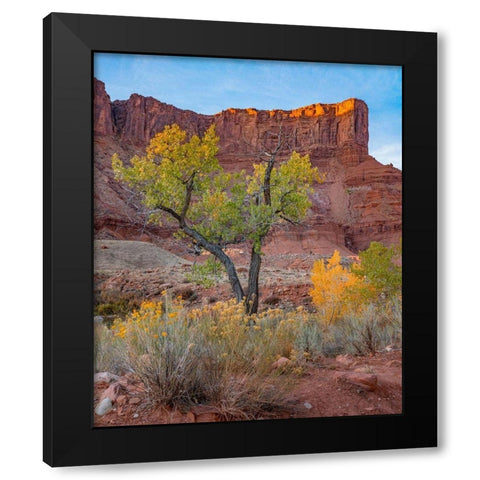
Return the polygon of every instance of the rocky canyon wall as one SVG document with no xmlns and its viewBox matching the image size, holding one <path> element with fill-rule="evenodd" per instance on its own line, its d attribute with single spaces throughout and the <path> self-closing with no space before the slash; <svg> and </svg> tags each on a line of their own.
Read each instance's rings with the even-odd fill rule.
<svg viewBox="0 0 480 480">
<path fill-rule="evenodd" d="M 94 80 L 94 135 L 95 235 L 100 238 L 142 239 L 156 242 L 169 237 L 169 225 L 160 228 L 145 224 L 145 218 L 140 214 L 141 206 L 133 201 L 131 192 L 114 180 L 111 168 L 111 155 L 117 152 L 125 162 L 135 154 L 141 153 L 151 138 L 169 124 L 176 123 L 190 134 L 201 135 L 214 122 L 219 139 L 219 161 L 226 170 L 251 169 L 258 153 L 267 148 L 275 139 L 271 134 L 280 130 L 289 139 L 278 157 L 287 158 L 293 150 L 303 154 L 309 154 L 312 164 L 326 174 L 326 182 L 315 186 L 312 209 L 304 225 L 276 228 L 269 237 L 266 248 L 281 252 L 306 251 L 321 254 L 329 254 L 337 247 L 345 256 L 367 247 L 373 239 L 389 244 L 396 241 L 401 237 L 402 184 L 401 170 L 381 164 L 368 154 L 368 107 L 362 100 L 348 99 L 336 104 L 316 104 L 291 110 L 228 109 L 214 115 L 204 115 L 163 103 L 153 98 L 134 94 L 127 100 L 111 102 L 102 82 Z"/>
</svg>

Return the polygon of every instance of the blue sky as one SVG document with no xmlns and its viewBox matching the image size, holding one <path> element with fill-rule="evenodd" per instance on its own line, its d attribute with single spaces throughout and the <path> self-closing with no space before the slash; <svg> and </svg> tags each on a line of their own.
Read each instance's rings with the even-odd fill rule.
<svg viewBox="0 0 480 480">
<path fill-rule="evenodd" d="M 291 109 L 315 103 L 334 103 L 353 97 L 364 100 L 369 108 L 370 154 L 383 164 L 392 163 L 401 169 L 402 103 L 402 78 L 401 67 L 388 66 L 339 64 L 258 60 L 228 59 L 101 53 L 96 53 L 94 59 L 94 75 L 105 83 L 106 89 L 112 100 L 129 98 L 132 93 L 153 97 L 163 102 L 204 114 L 213 114 L 229 108 Z"/>
</svg>

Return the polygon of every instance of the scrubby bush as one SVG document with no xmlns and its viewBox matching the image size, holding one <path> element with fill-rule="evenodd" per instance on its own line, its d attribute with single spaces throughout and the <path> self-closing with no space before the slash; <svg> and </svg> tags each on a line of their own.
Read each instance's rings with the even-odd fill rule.
<svg viewBox="0 0 480 480">
<path fill-rule="evenodd" d="M 364 355 L 377 352 L 384 349 L 388 346 L 393 345 L 397 347 L 401 346 L 401 334 L 402 330 L 401 321 L 401 315 L 398 309 L 392 316 L 384 308 L 388 309 L 392 306 L 384 307 L 379 307 L 371 304 L 368 308 L 359 315 L 349 315 L 335 326 L 339 332 L 338 338 L 341 338 L 341 346 L 344 353 L 350 353 L 356 355 Z"/>
<path fill-rule="evenodd" d="M 197 403 L 206 403 L 215 406 L 224 419 L 264 417 L 266 411 L 288 407 L 287 392 L 312 361 L 317 362 L 321 357 L 343 353 L 360 354 L 371 353 L 401 338 L 401 318 L 399 306 L 391 302 L 389 308 L 372 306 L 357 314 L 349 314 L 331 324 L 326 324 L 317 313 L 309 313 L 301 307 L 289 311 L 271 307 L 258 314 L 247 315 L 243 305 L 233 300 L 206 305 L 200 308 L 187 309 L 181 297 L 173 297 L 165 291 L 160 302 L 142 302 L 140 308 L 114 322 L 110 329 L 101 324 L 96 327 L 95 358 L 97 370 L 108 370 L 114 373 L 129 371 L 135 373 L 142 381 L 151 400 L 166 405 L 185 408 Z M 275 363 L 282 357 L 287 357 L 282 368 L 276 368 Z"/>
<path fill-rule="evenodd" d="M 216 406 L 225 418 L 253 418 L 266 410 L 280 407 L 284 402 L 284 392 L 289 383 L 279 378 L 279 374 L 271 369 L 276 353 L 270 348 L 266 348 L 272 335 L 270 330 L 259 325 L 252 325 L 252 320 L 246 317 L 243 306 L 234 301 L 222 302 L 187 312 L 180 298 L 171 299 L 166 293 L 161 302 L 144 302 L 139 309 L 128 315 L 125 320 L 117 319 L 111 328 L 112 336 L 100 339 L 113 344 L 118 358 L 117 363 L 120 368 L 135 373 L 142 381 L 151 399 L 166 405 L 182 407 L 197 403 L 210 403 Z"/>
<path fill-rule="evenodd" d="M 186 281 L 193 283 L 209 288 L 219 283 L 225 276 L 225 270 L 222 264 L 212 256 L 209 256 L 204 263 L 196 263 L 192 265 L 191 272 L 186 274 Z"/>
<path fill-rule="evenodd" d="M 126 293 L 116 290 L 103 290 L 95 292 L 94 299 L 94 314 L 103 316 L 114 315 L 124 315 L 139 307 L 142 301 L 135 293 Z"/>
<path fill-rule="evenodd" d="M 120 358 L 116 343 L 114 340 L 113 332 L 103 323 L 94 323 L 94 366 L 96 372 L 103 372 L 105 371 L 117 374 L 121 372 L 121 363 L 119 359 Z"/>
</svg>

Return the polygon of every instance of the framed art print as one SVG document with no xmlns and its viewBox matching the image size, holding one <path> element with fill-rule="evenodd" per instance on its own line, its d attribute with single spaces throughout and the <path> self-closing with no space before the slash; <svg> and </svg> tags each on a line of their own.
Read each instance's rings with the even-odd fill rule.
<svg viewBox="0 0 480 480">
<path fill-rule="evenodd" d="M 436 352 L 436 34 L 427 33 L 65 14 L 50 14 L 44 21 L 44 261 L 44 461 L 54 466 L 424 447 L 437 445 Z"/>
</svg>

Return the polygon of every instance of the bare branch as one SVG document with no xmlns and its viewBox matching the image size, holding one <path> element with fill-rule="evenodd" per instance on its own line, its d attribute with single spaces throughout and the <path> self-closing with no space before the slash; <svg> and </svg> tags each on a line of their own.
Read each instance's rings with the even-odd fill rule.
<svg viewBox="0 0 480 480">
<path fill-rule="evenodd" d="M 168 213 L 174 218 L 181 224 L 182 218 L 182 217 L 172 209 L 171 208 L 160 205 L 155 209 L 148 212 L 149 216 L 155 213 L 161 212 L 165 212 Z"/>
<path fill-rule="evenodd" d="M 280 205 L 279 209 L 277 209 L 275 213 L 277 214 L 281 214 L 283 211 L 285 206 L 284 203 L 285 200 L 288 195 L 295 192 L 294 188 L 286 192 L 284 192 L 280 198 Z"/>
<path fill-rule="evenodd" d="M 279 217 L 291 224 L 296 225 L 302 225 L 302 223 L 298 221 L 293 220 L 289 218 L 282 214 L 279 214 Z"/>
</svg>

